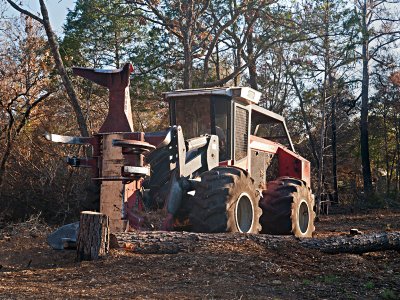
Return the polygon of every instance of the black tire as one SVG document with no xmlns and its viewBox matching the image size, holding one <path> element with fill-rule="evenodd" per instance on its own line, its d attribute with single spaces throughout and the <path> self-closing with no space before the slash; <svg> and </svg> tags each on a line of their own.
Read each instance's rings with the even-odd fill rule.
<svg viewBox="0 0 400 300">
<path fill-rule="evenodd" d="M 258 205 L 260 196 L 254 185 L 254 181 L 247 172 L 231 167 L 217 167 L 200 175 L 201 181 L 196 187 L 191 212 L 189 217 L 193 232 L 215 233 L 220 232 L 236 232 L 259 233 L 261 229 L 259 221 L 261 210 Z"/>
<path fill-rule="evenodd" d="M 263 191 L 263 197 L 260 201 L 260 206 L 263 212 L 260 221 L 262 228 L 262 233 L 281 235 L 288 235 L 292 234 L 298 237 L 311 237 L 315 229 L 314 223 L 315 213 L 313 209 L 314 205 L 314 200 L 310 188 L 301 180 L 288 177 L 281 177 L 276 180 L 268 183 L 267 190 Z"/>
<path fill-rule="evenodd" d="M 146 183 L 146 186 L 149 190 L 149 198 L 146 204 L 148 208 L 152 209 L 156 209 L 161 208 L 165 205 L 165 198 L 168 191 L 168 183 L 171 177 L 172 171 L 170 171 L 170 152 L 167 147 L 162 147 L 154 150 L 147 156 L 146 161 L 147 164 L 150 164 L 150 177 Z"/>
<path fill-rule="evenodd" d="M 149 188 L 160 188 L 169 181 L 171 175 L 170 166 L 170 152 L 166 146 L 162 148 L 153 150 L 148 156 L 146 160 L 146 163 L 150 164 L 150 168 L 151 174 L 149 182 Z"/>
<path fill-rule="evenodd" d="M 91 182 L 86 188 L 86 196 L 80 206 L 80 210 L 82 211 L 86 210 L 93 211 L 100 211 L 100 197 L 101 185 L 100 183 L 96 181 L 97 182 Z"/>
<path fill-rule="evenodd" d="M 190 223 L 189 216 L 190 213 L 192 209 L 193 203 L 193 196 L 189 194 L 184 194 L 183 197 L 181 205 L 174 217 L 174 224 L 173 231 L 188 231 L 188 232 L 192 231 L 192 227 Z"/>
</svg>

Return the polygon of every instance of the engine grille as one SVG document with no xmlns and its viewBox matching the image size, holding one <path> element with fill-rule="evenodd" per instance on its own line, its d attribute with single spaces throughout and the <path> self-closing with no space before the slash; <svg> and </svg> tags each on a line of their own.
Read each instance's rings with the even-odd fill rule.
<svg viewBox="0 0 400 300">
<path fill-rule="evenodd" d="M 235 110 L 235 123 L 234 127 L 235 129 L 234 133 L 235 137 L 235 161 L 245 158 L 247 156 L 248 140 L 248 129 L 249 115 L 247 110 L 243 108 L 237 106 Z"/>
</svg>

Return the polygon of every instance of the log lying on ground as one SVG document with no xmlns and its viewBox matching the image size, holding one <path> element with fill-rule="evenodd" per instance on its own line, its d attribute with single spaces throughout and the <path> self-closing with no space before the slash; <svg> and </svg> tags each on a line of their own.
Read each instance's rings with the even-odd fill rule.
<svg viewBox="0 0 400 300">
<path fill-rule="evenodd" d="M 316 249 L 326 253 L 336 254 L 339 253 L 351 253 L 360 254 L 370 252 L 390 250 L 395 250 L 400 251 L 400 232 L 380 232 L 382 233 L 377 233 L 349 236 L 338 236 L 321 239 L 309 239 L 301 241 L 300 244 L 305 247 Z"/>
<path fill-rule="evenodd" d="M 77 261 L 88 260 L 96 260 L 100 257 L 108 253 L 109 249 L 109 242 L 110 238 L 109 229 L 109 218 L 105 215 L 101 213 L 88 211 L 81 212 L 79 230 L 77 241 L 77 254 L 76 259 Z"/>
<path fill-rule="evenodd" d="M 187 232 L 168 232 L 154 231 L 152 232 L 139 232 L 115 233 L 115 238 L 119 247 L 123 247 L 135 253 L 146 254 L 174 254 L 180 252 L 192 252 L 197 246 L 201 246 L 210 243 L 227 243 L 240 244 L 251 241 L 271 249 L 275 249 L 283 245 L 290 246 L 299 246 L 319 250 L 326 253 L 363 253 L 376 251 L 393 250 L 400 251 L 400 232 L 387 232 L 368 234 L 353 236 L 337 236 L 326 238 L 322 238 L 298 239 L 292 236 L 276 236 L 260 234 L 232 234 L 228 233 L 216 234 L 189 233 Z"/>
<path fill-rule="evenodd" d="M 284 241 L 288 243 L 297 241 L 291 236 L 273 236 L 250 234 L 224 233 L 212 234 L 184 232 L 147 231 L 142 231 L 140 232 L 135 232 L 113 233 L 114 238 L 110 238 L 116 240 L 117 243 L 113 243 L 113 248 L 114 246 L 126 248 L 136 253 L 147 254 L 172 254 L 180 252 L 193 252 L 194 248 L 198 246 L 202 246 L 208 243 L 226 243 L 241 244 L 247 241 L 255 241 L 256 243 L 265 245 L 268 247 L 274 248 L 280 243 Z"/>
</svg>

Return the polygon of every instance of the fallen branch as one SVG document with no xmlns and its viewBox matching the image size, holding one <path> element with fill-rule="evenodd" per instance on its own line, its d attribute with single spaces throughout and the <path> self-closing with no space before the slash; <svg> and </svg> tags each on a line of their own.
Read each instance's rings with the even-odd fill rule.
<svg viewBox="0 0 400 300">
<path fill-rule="evenodd" d="M 151 232 L 139 232 L 115 233 L 113 247 L 122 247 L 135 253 L 148 254 L 175 254 L 181 252 L 192 252 L 195 247 L 204 245 L 208 243 L 227 243 L 240 244 L 251 241 L 271 249 L 274 249 L 282 245 L 300 246 L 318 250 L 327 253 L 363 253 L 376 251 L 395 250 L 400 251 L 400 232 L 387 232 L 350 236 L 337 236 L 325 238 L 298 239 L 292 236 L 278 236 L 255 234 L 231 234 L 227 233 L 215 234 L 194 233 L 182 232 L 168 232 L 155 231 Z"/>
</svg>

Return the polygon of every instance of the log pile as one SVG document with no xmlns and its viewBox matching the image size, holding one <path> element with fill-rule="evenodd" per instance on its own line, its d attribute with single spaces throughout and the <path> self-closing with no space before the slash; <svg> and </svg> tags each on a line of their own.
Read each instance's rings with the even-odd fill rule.
<svg viewBox="0 0 400 300">
<path fill-rule="evenodd" d="M 400 251 L 400 232 L 387 232 L 349 236 L 339 236 L 324 238 L 298 239 L 292 236 L 276 236 L 256 234 L 235 234 L 229 233 L 213 234 L 209 234 L 182 232 L 171 232 L 154 231 L 150 232 L 137 232 L 115 233 L 116 246 L 127 248 L 135 253 L 146 254 L 175 254 L 181 252 L 192 252 L 196 246 L 201 246 L 207 243 L 222 243 L 226 242 L 236 244 L 241 244 L 245 242 L 251 241 L 266 247 L 272 249 L 285 245 L 294 247 L 299 246 L 319 250 L 326 253 L 363 253 L 376 251 L 393 250 Z"/>
</svg>

